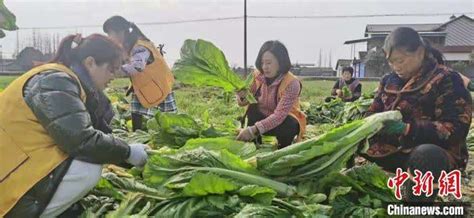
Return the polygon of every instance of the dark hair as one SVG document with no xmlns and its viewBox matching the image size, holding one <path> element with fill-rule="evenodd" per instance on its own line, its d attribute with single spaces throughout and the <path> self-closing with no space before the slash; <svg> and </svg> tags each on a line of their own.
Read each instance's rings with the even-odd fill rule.
<svg viewBox="0 0 474 218">
<path fill-rule="evenodd" d="M 422 39 L 422 38 L 414 29 L 407 27 L 399 27 L 391 32 L 386 38 L 384 44 L 383 49 L 386 55 L 387 59 L 390 57 L 393 50 L 400 49 L 404 49 L 409 52 L 414 52 L 421 46 L 425 48 L 425 58 L 431 54 L 436 60 L 440 64 L 444 64 L 444 58 L 441 52 L 436 49 L 432 47 L 428 41 Z"/>
<path fill-rule="evenodd" d="M 128 21 L 124 18 L 121 16 L 112 16 L 104 22 L 103 26 L 103 30 L 105 33 L 109 33 L 110 31 L 119 32 L 125 32 L 125 41 L 123 45 L 124 48 L 128 51 L 130 51 L 136 43 L 138 39 L 142 39 L 148 41 L 150 41 L 137 26 L 133 23 Z"/>
<path fill-rule="evenodd" d="M 291 66 L 291 62 L 288 53 L 287 48 L 280 42 L 276 40 L 272 40 L 264 43 L 260 49 L 255 64 L 256 68 L 261 72 L 263 72 L 262 67 L 262 57 L 264 53 L 268 51 L 272 53 L 276 58 L 278 62 L 279 66 L 279 68 L 278 75 L 286 73 L 290 70 Z"/>
<path fill-rule="evenodd" d="M 94 58 L 97 65 L 102 65 L 100 64 L 107 63 L 116 64 L 116 62 L 120 63 L 124 54 L 121 46 L 112 40 L 108 37 L 100 34 L 93 34 L 83 39 L 80 35 L 70 35 L 66 37 L 62 40 L 60 44 L 57 52 L 54 58 L 48 62 L 53 63 L 60 63 L 64 65 L 69 66 L 74 63 L 81 63 L 85 58 L 90 57 Z M 73 42 L 77 45 L 73 49 Z"/>
<path fill-rule="evenodd" d="M 352 67 L 348 66 L 349 67 L 344 67 L 342 70 L 342 72 L 346 72 L 346 71 L 350 72 L 351 75 L 353 75 L 354 69 Z"/>
</svg>

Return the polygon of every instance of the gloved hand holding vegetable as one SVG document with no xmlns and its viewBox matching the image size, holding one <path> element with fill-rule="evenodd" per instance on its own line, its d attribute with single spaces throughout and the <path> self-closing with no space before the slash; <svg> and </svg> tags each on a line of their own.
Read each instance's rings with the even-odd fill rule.
<svg viewBox="0 0 474 218">
<path fill-rule="evenodd" d="M 130 153 L 128 158 L 126 161 L 131 164 L 138 167 L 142 167 L 146 164 L 148 157 L 146 150 L 150 150 L 150 148 L 149 146 L 145 144 L 141 144 L 137 143 L 138 144 L 130 144 Z"/>
<path fill-rule="evenodd" d="M 384 126 L 382 130 L 379 132 L 383 135 L 407 135 L 409 130 L 409 124 L 407 124 L 401 121 L 392 120 L 388 120 L 384 122 L 383 121 Z"/>
<path fill-rule="evenodd" d="M 256 138 L 258 134 L 258 130 L 256 126 L 251 126 L 244 129 L 240 130 L 240 132 L 236 139 L 236 140 L 245 141 L 251 141 Z"/>
</svg>

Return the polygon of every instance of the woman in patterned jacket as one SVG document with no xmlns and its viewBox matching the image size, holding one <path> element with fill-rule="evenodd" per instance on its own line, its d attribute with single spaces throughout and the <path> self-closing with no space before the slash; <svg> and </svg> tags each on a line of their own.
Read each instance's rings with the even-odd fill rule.
<svg viewBox="0 0 474 218">
<path fill-rule="evenodd" d="M 466 166 L 468 158 L 466 139 L 471 122 L 471 108 L 472 100 L 460 74 L 445 66 L 442 54 L 423 40 L 415 30 L 405 27 L 395 29 L 386 39 L 383 48 L 387 60 L 393 71 L 381 80 L 376 97 L 369 109 L 369 114 L 392 110 L 399 110 L 403 117 L 402 121 L 396 122 L 387 122 L 378 137 L 367 152 L 373 156 L 385 153 L 388 144 L 398 148 L 386 156 L 374 161 L 389 171 L 394 171 L 398 168 L 408 171 L 411 175 L 415 176 L 414 170 L 419 170 L 424 173 L 431 171 L 434 177 L 433 183 L 437 183 L 439 176 L 443 170 L 447 172 L 457 169 L 463 170 Z M 420 201 L 431 200 L 436 194 L 429 198 L 418 197 L 410 194 L 412 189 L 407 189 L 407 201 Z"/>
</svg>

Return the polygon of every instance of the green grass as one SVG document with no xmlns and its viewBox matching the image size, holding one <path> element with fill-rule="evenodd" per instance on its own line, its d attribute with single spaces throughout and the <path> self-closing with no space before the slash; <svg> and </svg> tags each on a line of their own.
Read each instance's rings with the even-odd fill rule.
<svg viewBox="0 0 474 218">
<path fill-rule="evenodd" d="M 194 118 L 214 125 L 217 127 L 225 127 L 231 125 L 232 121 L 237 119 L 238 116 L 242 116 L 244 112 L 244 108 L 239 107 L 236 103 L 233 95 L 227 97 L 220 89 L 212 88 L 202 88 L 204 89 L 182 86 L 178 85 L 174 90 L 177 105 L 179 112 L 188 114 Z M 130 83 L 128 79 L 117 79 L 112 81 L 110 87 L 113 90 L 121 90 L 125 92 L 125 87 L 128 87 Z"/>
<path fill-rule="evenodd" d="M 303 90 L 301 96 L 301 100 L 313 103 L 317 103 L 322 101 L 326 96 L 329 96 L 333 85 L 334 85 L 335 81 L 325 80 L 313 80 L 309 81 L 303 81 Z M 190 97 L 195 98 L 196 93 L 195 91 L 199 89 L 191 89 L 188 88 L 176 91 L 177 95 L 186 98 Z M 372 91 L 377 88 L 378 82 L 370 82 L 362 81 L 362 89 L 363 93 L 368 93 Z M 117 79 L 111 82 L 111 87 L 116 88 L 123 88 L 128 87 L 129 83 L 129 79 Z M 0 76 L 0 89 L 4 89 L 10 82 L 14 80 L 17 76 Z M 181 92 L 193 92 L 189 94 L 189 95 Z M 183 107 L 188 105 L 183 102 Z"/>
<path fill-rule="evenodd" d="M 220 89 L 210 88 L 203 88 L 181 87 L 182 86 L 175 88 L 175 95 L 179 111 L 190 115 L 197 119 L 203 120 L 206 122 L 211 123 L 219 127 L 226 126 L 238 117 L 244 115 L 244 108 L 238 107 L 233 94 L 226 96 Z M 324 80 L 313 80 L 309 81 L 303 81 L 303 90 L 301 96 L 301 101 L 313 103 L 321 103 L 325 97 L 329 96 L 333 85 L 334 85 L 334 81 Z M 126 89 L 130 84 L 129 79 L 124 78 L 113 80 L 111 83 L 109 91 L 121 92 L 125 93 Z M 17 76 L 0 76 L 0 90 L 6 87 Z M 379 82 L 362 82 L 363 86 L 362 89 L 364 93 L 370 92 L 376 88 Z"/>
<path fill-rule="evenodd" d="M 4 89 L 4 88 L 16 78 L 19 76 L 0 76 L 0 90 Z"/>
<path fill-rule="evenodd" d="M 177 102 L 178 110 L 190 115 L 196 119 L 205 120 L 219 127 L 229 125 L 229 122 L 244 114 L 244 108 L 238 107 L 233 95 L 227 96 L 226 97 L 220 89 L 208 88 L 177 87 L 175 90 L 175 97 Z M 311 81 L 303 81 L 303 90 L 301 96 L 301 101 L 313 103 L 319 103 L 323 101 L 325 97 L 330 96 L 330 93 L 335 81 L 323 80 L 313 80 Z M 111 87 L 115 90 L 125 90 L 123 88 L 129 85 L 129 79 L 117 79 L 111 82 Z M 364 93 L 373 91 L 378 86 L 378 82 L 364 82 L 362 84 L 362 89 Z"/>
<path fill-rule="evenodd" d="M 331 91 L 335 81 L 325 80 L 305 80 L 302 82 L 303 86 L 303 90 L 301 96 L 301 101 L 304 101 L 312 103 L 321 103 L 324 99 L 326 97 L 331 95 Z M 362 93 L 370 93 L 378 87 L 379 81 L 362 81 Z"/>
<path fill-rule="evenodd" d="M 202 89 L 187 87 L 176 88 L 175 92 L 178 108 L 183 112 L 189 113 L 189 114 L 199 116 L 208 111 L 211 116 L 210 120 L 216 120 L 222 122 L 219 118 L 215 118 L 215 115 L 221 115 L 227 117 L 236 116 L 243 114 L 243 109 L 237 107 L 233 96 L 229 96 L 231 99 L 225 99 L 222 92 L 218 89 L 206 88 Z M 302 81 L 303 87 L 301 97 L 301 101 L 313 103 L 319 103 L 323 101 L 325 97 L 330 96 L 330 93 L 335 81 L 325 80 L 311 80 L 309 81 Z M 112 81 L 110 87 L 116 90 L 123 90 L 125 93 L 126 87 L 130 85 L 129 79 L 124 78 L 122 79 L 116 79 Z M 362 89 L 363 93 L 368 93 L 374 90 L 378 86 L 378 82 L 370 82 L 362 81 Z M 17 77 L 15 76 L 0 76 L 0 89 L 4 88 Z M 215 106 L 220 105 L 220 108 Z"/>
</svg>

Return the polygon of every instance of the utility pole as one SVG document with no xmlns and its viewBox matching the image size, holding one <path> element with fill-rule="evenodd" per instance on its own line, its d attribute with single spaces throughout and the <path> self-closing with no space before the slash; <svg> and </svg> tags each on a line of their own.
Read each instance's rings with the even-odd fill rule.
<svg viewBox="0 0 474 218">
<path fill-rule="evenodd" d="M 322 67 L 322 54 L 321 47 L 319 53 L 319 58 L 318 67 Z"/>
<path fill-rule="evenodd" d="M 244 0 L 244 68 L 245 72 L 244 74 L 246 77 L 248 73 L 247 62 L 247 0 Z"/>
<path fill-rule="evenodd" d="M 19 30 L 16 30 L 16 46 L 14 55 L 15 57 L 13 58 L 17 58 L 16 57 L 19 53 L 20 46 L 19 45 Z"/>
<path fill-rule="evenodd" d="M 328 67 L 332 68 L 332 50 L 330 50 L 329 55 L 329 66 Z"/>
<path fill-rule="evenodd" d="M 4 72 L 4 65 L 3 56 L 2 45 L 0 45 L 0 58 L 1 72 Z"/>
</svg>

